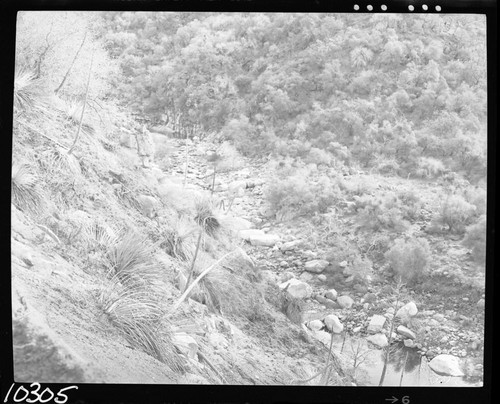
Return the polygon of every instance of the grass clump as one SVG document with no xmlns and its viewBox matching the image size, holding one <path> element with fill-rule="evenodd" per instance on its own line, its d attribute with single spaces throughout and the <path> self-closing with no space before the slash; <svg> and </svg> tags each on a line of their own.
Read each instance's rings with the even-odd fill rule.
<svg viewBox="0 0 500 404">
<path fill-rule="evenodd" d="M 182 361 L 172 342 L 168 325 L 163 321 L 165 313 L 161 303 L 163 294 L 161 285 L 162 275 L 162 267 L 151 260 L 153 247 L 137 234 L 129 232 L 117 243 L 112 247 L 106 256 L 109 268 L 107 285 L 103 287 L 99 299 L 100 306 L 109 320 L 133 347 L 137 348 L 166 364 L 173 370 L 179 371 L 183 369 Z"/>
<path fill-rule="evenodd" d="M 22 211 L 35 215 L 40 214 L 43 210 L 43 193 L 39 185 L 40 180 L 37 176 L 31 173 L 28 166 L 23 164 L 15 163 L 12 167 L 12 179 L 11 183 L 12 197 L 12 203 Z"/>
<path fill-rule="evenodd" d="M 176 219 L 172 227 L 168 228 L 163 235 L 163 240 L 160 245 L 161 248 L 171 256 L 182 261 L 186 261 L 190 260 L 194 253 L 196 246 L 196 227 L 190 223 L 188 219 L 184 217 L 181 217 Z"/>
<path fill-rule="evenodd" d="M 420 238 L 413 238 L 407 239 L 403 238 L 395 239 L 395 242 L 391 249 L 385 254 L 385 256 L 398 279 L 409 285 L 418 281 L 423 277 L 425 270 L 429 264 L 431 257 L 430 248 L 426 239 Z"/>
<path fill-rule="evenodd" d="M 195 208 L 195 215 L 194 220 L 205 232 L 211 236 L 215 235 L 217 230 L 220 228 L 220 224 L 214 212 L 215 209 L 211 200 L 204 198 L 196 201 Z"/>
</svg>

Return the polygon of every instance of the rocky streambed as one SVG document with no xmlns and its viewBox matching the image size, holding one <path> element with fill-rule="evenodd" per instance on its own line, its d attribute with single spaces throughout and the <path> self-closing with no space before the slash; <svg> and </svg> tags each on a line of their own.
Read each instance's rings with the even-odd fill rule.
<svg viewBox="0 0 500 404">
<path fill-rule="evenodd" d="M 317 242 L 296 223 L 280 223 L 273 220 L 263 199 L 264 173 L 247 166 L 242 169 L 218 174 L 215 182 L 211 182 L 210 173 L 212 169 L 205 161 L 202 152 L 189 160 L 186 172 L 189 182 L 207 188 L 215 184 L 215 194 L 231 200 L 231 213 L 242 219 L 240 236 L 246 243 L 247 252 L 268 276 L 290 295 L 304 302 L 301 328 L 329 348 L 333 336 L 333 352 L 344 357 L 344 363 L 349 364 L 355 380 L 361 385 L 378 385 L 383 368 L 385 351 L 390 350 L 384 385 L 423 385 L 464 386 L 482 384 L 483 362 L 483 322 L 484 296 L 456 296 L 447 299 L 406 290 L 398 302 L 392 285 L 387 282 L 356 282 L 348 261 L 336 261 L 316 248 Z M 176 161 L 181 162 L 184 155 L 184 146 L 180 142 Z"/>
</svg>

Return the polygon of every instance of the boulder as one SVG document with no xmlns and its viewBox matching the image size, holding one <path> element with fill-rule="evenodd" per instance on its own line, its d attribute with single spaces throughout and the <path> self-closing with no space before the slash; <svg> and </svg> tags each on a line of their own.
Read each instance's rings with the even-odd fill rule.
<svg viewBox="0 0 500 404">
<path fill-rule="evenodd" d="M 374 303 L 377 299 L 376 295 L 374 293 L 368 292 L 370 293 L 366 293 L 363 298 L 365 303 Z"/>
<path fill-rule="evenodd" d="M 347 309 L 351 308 L 354 303 L 354 301 L 351 297 L 347 295 L 344 295 L 337 298 L 337 303 L 343 308 L 347 308 Z"/>
<path fill-rule="evenodd" d="M 300 279 L 305 282 L 310 282 L 314 281 L 314 275 L 308 272 L 304 272 L 299 276 L 299 280 Z"/>
<path fill-rule="evenodd" d="M 312 334 L 314 338 L 318 340 L 325 345 L 329 347 L 332 336 L 329 332 L 321 330 L 317 331 L 312 331 Z"/>
<path fill-rule="evenodd" d="M 403 342 L 404 346 L 408 348 L 414 348 L 415 346 L 415 344 L 413 340 L 411 339 L 405 339 Z"/>
<path fill-rule="evenodd" d="M 146 217 L 151 218 L 155 217 L 156 213 L 156 210 L 159 203 L 156 199 L 150 196 L 141 194 L 136 199 L 140 205 L 142 213 L 146 216 Z"/>
<path fill-rule="evenodd" d="M 319 275 L 318 276 L 318 280 L 322 282 L 326 282 L 327 280 L 327 279 L 326 275 L 322 274 L 321 274 Z"/>
<path fill-rule="evenodd" d="M 309 272 L 316 273 L 318 274 L 324 271 L 324 270 L 329 264 L 329 262 L 325 260 L 313 260 L 305 263 L 305 270 Z"/>
<path fill-rule="evenodd" d="M 477 307 L 481 309 L 484 309 L 485 307 L 485 299 L 481 299 L 483 298 L 479 299 L 477 303 L 476 304 Z"/>
<path fill-rule="evenodd" d="M 288 271 L 281 273 L 280 278 L 281 282 L 285 282 L 293 278 L 295 278 L 295 276 L 292 272 Z"/>
<path fill-rule="evenodd" d="M 334 333 L 338 334 L 342 332 L 344 328 L 343 324 L 340 322 L 339 318 L 335 315 L 331 314 L 331 315 L 326 316 L 323 321 L 328 329 L 329 330 Z"/>
<path fill-rule="evenodd" d="M 191 359 L 195 359 L 197 356 L 198 344 L 194 338 L 184 332 L 179 332 L 172 335 L 172 342 L 180 351 Z"/>
<path fill-rule="evenodd" d="M 285 251 L 290 251 L 295 249 L 300 246 L 303 242 L 302 240 L 295 240 L 287 242 L 283 243 L 280 247 L 280 250 L 284 252 Z"/>
<path fill-rule="evenodd" d="M 267 234 L 261 230 L 257 229 L 248 229 L 239 231 L 239 236 L 250 243 L 255 246 L 260 246 L 273 247 L 276 243 L 280 241 L 280 237 L 277 235 Z"/>
<path fill-rule="evenodd" d="M 312 289 L 310 285 L 297 279 L 293 278 L 279 285 L 280 289 L 284 289 L 287 288 L 287 291 L 291 297 L 299 299 L 309 298 L 312 294 Z"/>
<path fill-rule="evenodd" d="M 308 328 L 314 331 L 318 331 L 322 329 L 324 327 L 324 323 L 320 320 L 316 319 L 318 320 L 313 320 L 308 323 L 307 324 Z"/>
<path fill-rule="evenodd" d="M 315 259 L 317 257 L 317 253 L 314 252 L 310 250 L 307 250 L 302 253 L 302 255 L 306 258 L 311 259 Z"/>
<path fill-rule="evenodd" d="M 325 294 L 325 297 L 328 299 L 335 301 L 337 298 L 338 294 L 336 290 L 332 288 L 333 289 L 329 289 Z"/>
<path fill-rule="evenodd" d="M 370 320 L 367 330 L 367 332 L 374 334 L 379 333 L 381 332 L 386 321 L 385 317 L 381 315 L 376 314 L 375 313 Z"/>
<path fill-rule="evenodd" d="M 366 338 L 367 340 L 368 341 L 377 346 L 381 348 L 388 346 L 388 342 L 387 338 L 384 334 L 380 333 L 376 333 L 378 334 L 371 335 Z"/>
<path fill-rule="evenodd" d="M 452 355 L 446 354 L 440 354 L 432 359 L 429 363 L 429 366 L 432 370 L 440 375 L 460 377 L 461 376 L 465 376 L 460 366 L 460 359 Z"/>
<path fill-rule="evenodd" d="M 412 339 L 412 340 L 416 338 L 416 334 L 412 331 L 406 327 L 402 325 L 399 325 L 396 330 L 398 334 L 399 334 L 408 339 Z"/>
<path fill-rule="evenodd" d="M 411 317 L 415 316 L 418 312 L 417 305 L 413 302 L 409 302 L 400 308 L 396 313 L 396 317 L 401 319 L 403 321 L 408 321 Z"/>
</svg>

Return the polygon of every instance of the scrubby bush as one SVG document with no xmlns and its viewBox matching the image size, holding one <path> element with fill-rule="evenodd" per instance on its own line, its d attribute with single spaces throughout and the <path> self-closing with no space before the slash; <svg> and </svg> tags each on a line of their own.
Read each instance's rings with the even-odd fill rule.
<svg viewBox="0 0 500 404">
<path fill-rule="evenodd" d="M 463 243 L 466 247 L 471 249 L 473 259 L 477 262 L 484 263 L 486 255 L 486 215 L 482 215 L 476 223 L 471 225 L 467 227 Z"/>
<path fill-rule="evenodd" d="M 436 178 L 443 174 L 447 171 L 442 161 L 429 157 L 421 157 L 418 161 L 418 167 L 416 173 L 418 177 L 427 179 Z"/>
<path fill-rule="evenodd" d="M 405 210 L 401 207 L 401 202 L 395 194 L 388 194 L 381 197 L 375 197 L 368 195 L 364 195 L 360 197 L 356 198 L 356 207 L 358 211 L 357 223 L 359 227 L 366 230 L 377 231 L 384 229 L 388 229 L 393 230 L 399 233 L 404 231 L 409 227 L 409 223 L 404 218 Z"/>
<path fill-rule="evenodd" d="M 430 261 L 431 257 L 430 248 L 427 240 L 420 238 L 412 238 L 407 240 L 404 238 L 395 239 L 395 242 L 391 249 L 385 254 L 385 256 L 389 263 L 397 278 L 408 284 L 414 283 L 421 279 Z"/>
<path fill-rule="evenodd" d="M 470 224 L 476 212 L 476 206 L 469 203 L 460 195 L 451 195 L 446 198 L 439 211 L 433 218 L 433 224 L 444 225 L 448 226 L 448 231 L 454 233 L 464 233 L 466 225 Z"/>
<path fill-rule="evenodd" d="M 295 175 L 284 179 L 271 181 L 264 192 L 265 197 L 276 217 L 281 220 L 286 220 L 301 216 L 310 216 L 316 213 L 324 213 L 340 198 L 340 191 L 338 186 L 334 185 L 328 177 L 324 176 L 315 181 L 308 177 L 301 175 Z"/>
<path fill-rule="evenodd" d="M 312 147 L 305 159 L 306 164 L 307 163 L 313 163 L 319 165 L 325 165 L 329 166 L 331 163 L 332 159 L 332 155 L 326 151 L 323 150 L 318 148 Z"/>
</svg>

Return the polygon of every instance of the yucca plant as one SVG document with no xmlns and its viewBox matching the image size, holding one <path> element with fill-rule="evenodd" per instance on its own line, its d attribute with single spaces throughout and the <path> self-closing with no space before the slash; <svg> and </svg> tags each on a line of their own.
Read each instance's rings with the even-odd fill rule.
<svg viewBox="0 0 500 404">
<path fill-rule="evenodd" d="M 30 172 L 28 166 L 16 163 L 12 167 L 12 180 L 11 184 L 12 194 L 12 203 L 21 210 L 28 212 L 34 215 L 40 214 L 43 210 L 43 193 L 39 185 L 39 178 Z"/>
<path fill-rule="evenodd" d="M 15 73 L 14 82 L 14 106 L 15 116 L 17 117 L 23 114 L 37 112 L 43 112 L 48 108 L 44 100 L 45 95 L 39 79 L 37 79 L 35 74 L 31 71 L 23 69 L 17 69 Z"/>
<path fill-rule="evenodd" d="M 130 344 L 166 364 L 174 371 L 184 371 L 184 365 L 171 340 L 169 328 L 162 321 L 164 313 L 159 303 L 159 296 L 138 284 L 132 276 L 117 272 L 110 280 L 108 285 L 102 288 L 99 298 L 100 306 L 110 321 L 120 332 Z"/>
<path fill-rule="evenodd" d="M 214 212 L 215 209 L 212 201 L 208 198 L 204 198 L 196 201 L 195 206 L 195 217 L 194 219 L 199 226 L 201 226 L 206 233 L 212 236 L 214 236 L 216 232 L 220 227 L 219 221 L 215 215 Z"/>
<path fill-rule="evenodd" d="M 81 224 L 81 232 L 88 248 L 96 248 L 108 251 L 116 246 L 121 236 L 121 232 L 113 227 L 109 226 L 105 223 L 98 220 L 95 220 L 91 222 L 86 222 Z"/>
<path fill-rule="evenodd" d="M 168 254 L 183 261 L 190 261 L 193 255 L 196 247 L 196 242 L 195 235 L 196 227 L 190 223 L 186 218 L 180 217 L 175 222 L 172 228 L 166 231 L 164 235 L 164 240 L 160 247 L 164 248 Z"/>
<path fill-rule="evenodd" d="M 70 173 L 76 175 L 82 175 L 80 163 L 77 158 L 73 155 L 68 155 L 66 150 L 61 147 L 55 146 L 55 147 L 44 151 L 42 154 L 42 163 L 51 174 L 64 173 Z"/>
</svg>

